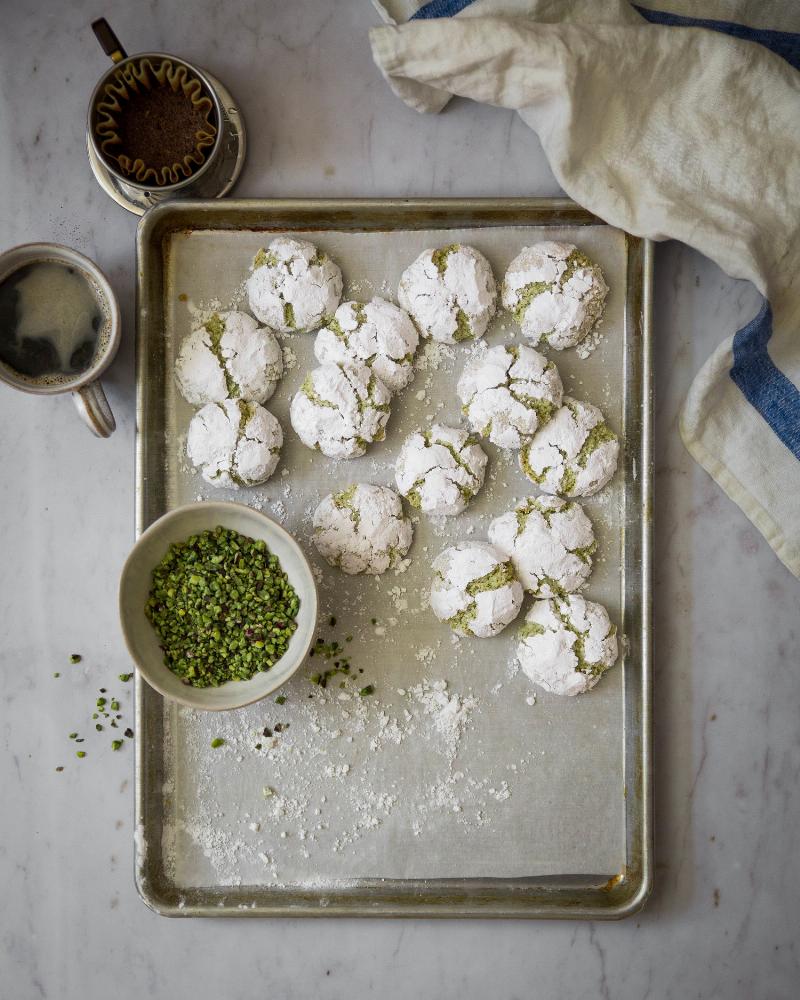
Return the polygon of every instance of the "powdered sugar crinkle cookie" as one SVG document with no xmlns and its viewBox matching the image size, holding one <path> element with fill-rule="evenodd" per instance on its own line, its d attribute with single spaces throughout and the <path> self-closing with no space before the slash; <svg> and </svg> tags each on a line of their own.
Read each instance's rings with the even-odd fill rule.
<svg viewBox="0 0 800 1000">
<path fill-rule="evenodd" d="M 430 606 L 437 618 L 448 623 L 457 634 L 480 637 L 490 637 L 499 634 L 519 613 L 523 597 L 523 589 L 517 578 L 511 561 L 493 546 L 484 542 L 463 542 L 446 549 L 434 560 L 432 567 L 434 578 L 430 595 Z"/>
<path fill-rule="evenodd" d="M 413 530 L 410 520 L 405 516 L 400 499 L 394 491 L 386 487 L 368 484 L 354 484 L 342 492 L 327 495 L 316 509 L 314 516 L 314 543 L 321 555 L 331 564 L 349 574 L 364 573 L 378 575 L 398 565 L 411 547 Z"/>
<path fill-rule="evenodd" d="M 430 249 L 423 251 L 401 276 L 398 294 L 399 303 L 410 313 L 423 335 L 437 341 L 450 344 L 482 338 L 496 309 L 496 285 L 489 263 L 481 253 L 472 247 L 456 244 L 434 250 Z"/>
<path fill-rule="evenodd" d="M 524 673 L 533 681 L 547 691 L 559 695 L 575 696 L 591 689 L 598 683 L 601 677 L 616 661 L 618 654 L 616 627 L 611 624 L 607 611 L 602 605 L 587 600 L 577 595 L 570 595 L 566 597 L 535 601 L 519 631 L 518 659 Z"/>
</svg>

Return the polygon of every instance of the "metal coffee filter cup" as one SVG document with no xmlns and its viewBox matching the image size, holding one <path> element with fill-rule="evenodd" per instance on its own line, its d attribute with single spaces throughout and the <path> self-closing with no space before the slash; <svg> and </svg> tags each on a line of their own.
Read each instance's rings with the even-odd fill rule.
<svg viewBox="0 0 800 1000">
<path fill-rule="evenodd" d="M 100 79 L 90 99 L 87 122 L 87 151 L 94 175 L 106 192 L 116 201 L 131 212 L 142 214 L 150 207 L 165 200 L 177 198 L 214 198 L 223 196 L 232 188 L 242 169 L 246 148 L 245 130 L 241 114 L 229 92 L 211 75 L 188 61 L 167 53 L 149 52 L 128 56 L 106 21 L 100 18 L 92 26 L 104 50 L 114 64 Z M 200 85 L 202 98 L 210 100 L 213 109 L 208 119 L 216 131 L 212 144 L 203 144 L 199 149 L 197 168 L 189 175 L 171 184 L 155 184 L 152 179 L 140 180 L 123 170 L 106 149 L 108 134 L 108 114 L 104 112 L 110 88 L 118 87 L 121 80 L 138 76 L 166 64 L 190 86 L 193 80 Z M 97 134 L 101 123 L 105 134 Z"/>
</svg>

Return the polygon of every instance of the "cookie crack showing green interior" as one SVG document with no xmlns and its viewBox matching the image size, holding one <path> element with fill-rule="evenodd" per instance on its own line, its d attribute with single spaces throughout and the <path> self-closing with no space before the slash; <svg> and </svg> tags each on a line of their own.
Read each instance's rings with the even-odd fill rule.
<svg viewBox="0 0 800 1000">
<path fill-rule="evenodd" d="M 517 537 L 524 531 L 528 520 L 530 516 L 534 511 L 538 512 L 549 527 L 552 527 L 551 520 L 551 516 L 554 511 L 545 507 L 539 502 L 538 498 L 529 498 L 524 504 L 517 507 L 515 511 L 518 528 Z M 565 511 L 569 509 L 569 505 L 563 509 Z"/>
<path fill-rule="evenodd" d="M 544 482 L 547 474 L 547 468 L 540 473 L 535 472 L 530 463 L 529 452 L 529 448 L 523 448 L 520 453 L 520 463 L 524 473 L 533 483 L 540 484 Z"/>
<path fill-rule="evenodd" d="M 519 629 L 518 636 L 521 640 L 539 635 L 544 634 L 546 630 L 541 624 L 534 622 L 525 622 Z"/>
<path fill-rule="evenodd" d="M 470 635 L 474 634 L 469 624 L 477 617 L 477 605 L 475 601 L 472 601 L 469 606 L 447 620 L 447 622 L 453 629 Z"/>
<path fill-rule="evenodd" d="M 253 269 L 255 270 L 265 266 L 274 267 L 278 266 L 278 259 L 275 254 L 262 248 L 256 253 L 253 264 Z"/>
<path fill-rule="evenodd" d="M 417 479 L 405 495 L 411 506 L 417 509 L 421 509 L 422 505 L 422 499 L 419 491 L 425 482 L 424 477 Z"/>
<path fill-rule="evenodd" d="M 209 333 L 209 348 L 221 368 L 225 380 L 227 393 L 232 398 L 238 397 L 240 393 L 240 387 L 230 373 L 221 346 L 221 340 L 226 328 L 225 322 L 218 313 L 214 313 L 204 325 L 205 330 Z"/>
<path fill-rule="evenodd" d="M 308 374 L 302 384 L 300 390 L 308 399 L 316 405 L 333 409 L 337 409 L 336 404 L 325 399 L 316 392 L 313 382 L 312 376 Z"/>
<path fill-rule="evenodd" d="M 424 436 L 427 448 L 433 445 L 441 446 L 448 451 L 453 459 L 457 467 L 461 468 L 472 480 L 476 480 L 477 477 L 474 471 L 464 460 L 452 444 L 437 438 L 433 438 L 429 431 Z M 476 442 L 467 440 L 467 444 Z"/>
<path fill-rule="evenodd" d="M 360 522 L 360 512 L 353 503 L 354 496 L 357 490 L 357 484 L 353 484 L 348 489 L 333 496 L 333 502 L 336 507 L 341 510 L 348 510 L 350 518 L 357 528 Z"/>
<path fill-rule="evenodd" d="M 538 296 L 552 287 L 550 282 L 539 281 L 526 284 L 519 289 L 517 303 L 513 309 L 513 314 L 517 322 L 522 324 L 525 312 L 533 300 Z"/>
<path fill-rule="evenodd" d="M 283 306 L 284 324 L 293 330 L 296 329 L 296 325 L 293 306 L 292 304 L 284 301 Z"/>
<path fill-rule="evenodd" d="M 239 412 L 239 418 L 236 441 L 231 457 L 228 473 L 233 482 L 242 487 L 247 485 L 243 480 L 238 471 L 238 451 L 242 440 L 247 440 L 246 429 L 247 424 L 254 414 L 254 409 L 250 403 L 242 400 L 237 400 L 237 404 Z"/>
<path fill-rule="evenodd" d="M 375 401 L 374 394 L 377 387 L 378 378 L 371 372 L 367 387 L 367 401 L 371 407 L 380 412 L 389 414 L 390 410 L 390 403 L 379 403 Z M 366 404 L 359 398 L 359 408 L 362 412 L 366 408 Z"/>
<path fill-rule="evenodd" d="M 559 492 L 566 495 L 573 493 L 577 483 L 577 477 L 575 471 L 570 467 L 566 467 L 562 475 L 559 486 Z"/>
<path fill-rule="evenodd" d="M 551 597 L 567 598 L 567 592 L 561 583 L 552 577 L 546 574 L 542 574 L 538 579 L 538 585 L 537 589 L 542 589 L 544 585 L 549 588 Z"/>
<path fill-rule="evenodd" d="M 452 254 L 459 250 L 459 244 L 452 244 L 433 251 L 432 256 L 432 261 L 436 267 L 440 277 L 445 275 L 447 267 L 447 258 Z"/>
<path fill-rule="evenodd" d="M 346 346 L 348 343 L 348 335 L 342 328 L 338 320 L 334 317 L 328 321 L 327 328 L 333 332 L 336 337 L 342 341 Z"/>
<path fill-rule="evenodd" d="M 566 629 L 576 637 L 573 647 L 577 660 L 576 670 L 592 676 L 600 676 L 604 671 L 603 665 L 596 663 L 589 663 L 585 658 L 584 643 L 589 631 L 581 632 L 562 609 L 559 600 L 555 599 L 552 603 L 557 616 Z"/>
<path fill-rule="evenodd" d="M 585 468 L 590 455 L 604 443 L 618 440 L 617 436 L 607 425 L 603 420 L 591 429 L 581 448 L 576 459 L 577 463 L 581 468 Z"/>
<path fill-rule="evenodd" d="M 540 425 L 547 423 L 551 418 L 555 408 L 553 404 L 549 401 L 522 393 L 514 389 L 512 384 L 509 388 L 510 395 L 517 401 L 527 408 L 535 411 Z"/>
<path fill-rule="evenodd" d="M 593 555 L 597 549 L 597 545 L 596 541 L 594 541 L 586 546 L 570 550 L 569 551 L 587 565 L 591 564 Z"/>
<path fill-rule="evenodd" d="M 456 329 L 453 335 L 454 341 L 461 342 L 473 339 L 474 336 L 469 318 L 464 310 L 459 307 L 456 313 Z"/>
<path fill-rule="evenodd" d="M 508 561 L 499 564 L 488 573 L 470 582 L 465 588 L 467 593 L 473 597 L 479 593 L 496 590 L 514 581 L 516 577 L 512 563 Z"/>
<path fill-rule="evenodd" d="M 585 268 L 592 269 L 594 266 L 592 262 L 586 255 L 576 248 L 568 256 L 565 264 L 565 268 L 559 279 L 559 289 L 563 289 L 566 284 L 577 270 L 581 268 Z"/>
</svg>

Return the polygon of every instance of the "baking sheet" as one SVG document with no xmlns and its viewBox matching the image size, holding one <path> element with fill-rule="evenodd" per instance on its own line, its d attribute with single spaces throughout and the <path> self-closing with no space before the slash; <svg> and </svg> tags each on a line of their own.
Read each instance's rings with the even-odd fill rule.
<svg viewBox="0 0 800 1000">
<path fill-rule="evenodd" d="M 214 490 L 187 468 L 181 449 L 192 410 L 180 397 L 171 376 L 177 346 L 206 310 L 245 304 L 242 285 L 253 255 L 271 236 L 243 228 L 232 231 L 189 226 L 167 233 L 163 246 L 163 505 L 165 509 L 200 498 L 234 499 L 263 509 L 295 534 L 317 570 L 320 587 L 320 636 L 345 644 L 357 678 L 342 690 L 336 677 L 323 692 L 308 681 L 320 664 L 312 659 L 282 691 L 287 701 L 278 707 L 273 700 L 220 716 L 164 705 L 160 829 L 144 829 L 140 854 L 147 855 L 147 839 L 156 836 L 165 878 L 186 899 L 199 887 L 332 888 L 377 879 L 526 879 L 537 876 L 589 876 L 603 881 L 620 875 L 631 862 L 626 800 L 627 742 L 624 656 L 593 692 L 578 699 L 561 699 L 535 689 L 515 666 L 515 625 L 493 640 L 454 639 L 425 606 L 432 560 L 444 547 L 465 536 L 483 538 L 491 517 L 513 506 L 532 489 L 517 467 L 516 455 L 483 443 L 490 459 L 486 485 L 466 513 L 454 519 L 417 518 L 408 569 L 379 578 L 347 577 L 323 563 L 310 541 L 312 511 L 325 494 L 361 480 L 393 486 L 393 461 L 406 434 L 432 421 L 460 424 L 455 383 L 471 348 L 421 345 L 415 382 L 394 400 L 386 441 L 351 462 L 332 461 L 303 447 L 288 424 L 288 404 L 313 360 L 313 334 L 283 337 L 289 369 L 268 407 L 280 419 L 286 437 L 281 463 L 270 484 L 250 490 Z M 394 297 L 401 270 L 424 248 L 457 241 L 473 244 L 489 258 L 498 281 L 521 246 L 543 238 L 573 241 L 602 265 L 611 289 L 598 345 L 588 357 L 551 351 L 568 393 L 599 405 L 623 439 L 637 381 L 627 382 L 632 318 L 628 306 L 629 243 L 624 234 L 603 225 L 501 226 L 388 230 L 370 232 L 294 229 L 338 260 L 345 275 L 345 298 Z M 625 528 L 641 522 L 642 510 L 629 510 L 628 480 L 636 465 L 625 461 L 609 488 L 585 502 L 600 544 L 586 595 L 607 605 L 613 621 L 630 628 L 624 567 Z M 514 323 L 503 313 L 493 321 L 486 343 L 521 342 Z M 360 684 L 374 684 L 374 695 L 358 697 Z M 452 700 L 443 713 L 435 707 L 443 692 Z M 226 739 L 222 749 L 209 747 L 217 735 Z M 454 708 L 464 724 L 446 722 Z"/>
</svg>

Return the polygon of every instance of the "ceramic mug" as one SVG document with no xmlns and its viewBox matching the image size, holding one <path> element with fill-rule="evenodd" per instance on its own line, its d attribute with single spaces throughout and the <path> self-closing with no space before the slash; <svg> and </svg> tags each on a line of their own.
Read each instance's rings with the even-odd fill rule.
<svg viewBox="0 0 800 1000">
<path fill-rule="evenodd" d="M 39 395 L 56 395 L 71 391 L 79 413 L 91 431 L 98 437 L 109 437 L 116 427 L 115 420 L 98 377 L 111 363 L 118 350 L 121 334 L 121 326 L 118 302 L 106 276 L 95 263 L 73 249 L 56 244 L 39 243 L 21 245 L 0 254 L 0 285 L 24 266 L 37 263 L 58 262 L 74 268 L 83 275 L 92 287 L 105 319 L 91 365 L 73 376 L 65 374 L 35 377 L 22 374 L 6 363 L 0 362 L 0 381 L 22 391 Z"/>
</svg>

